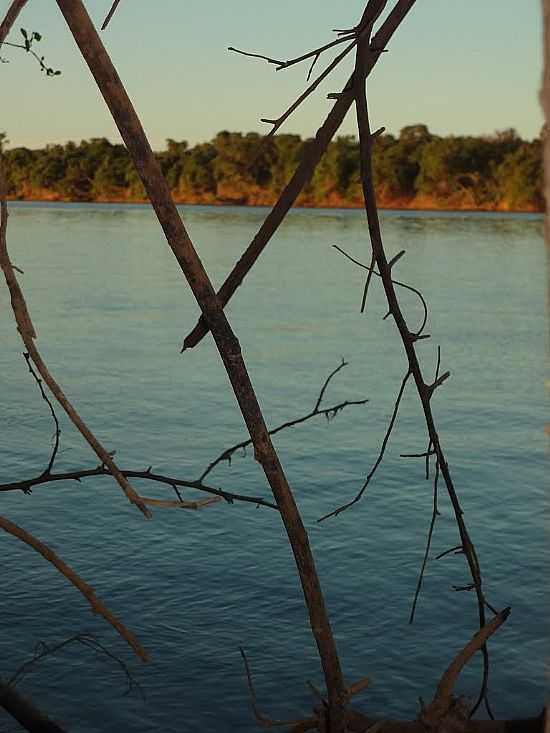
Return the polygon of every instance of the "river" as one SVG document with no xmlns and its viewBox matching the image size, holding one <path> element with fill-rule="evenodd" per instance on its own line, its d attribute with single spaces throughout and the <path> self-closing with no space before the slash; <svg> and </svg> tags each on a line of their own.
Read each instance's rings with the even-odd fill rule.
<svg viewBox="0 0 550 733">
<path fill-rule="evenodd" d="M 329 422 L 322 417 L 280 433 L 275 441 L 309 531 L 347 681 L 369 676 L 371 686 L 355 703 L 373 715 L 415 717 L 420 696 L 429 701 L 441 672 L 476 629 L 475 595 L 452 590 L 470 580 L 463 555 L 434 556 L 459 543 L 450 504 L 441 489 L 440 511 L 415 624 L 407 623 L 431 517 L 432 483 L 425 480 L 423 461 L 399 456 L 426 450 L 426 434 L 414 389 L 409 385 L 383 462 L 362 501 L 337 518 L 318 524 L 316 519 L 355 495 L 377 456 L 406 365 L 394 323 L 387 318 L 380 283 L 373 282 L 365 315 L 359 312 L 364 273 L 335 250 L 333 244 L 368 263 L 365 221 L 361 211 L 295 210 L 287 220 L 227 309 L 270 427 L 310 412 L 327 375 L 344 359 L 350 364 L 330 382 L 325 405 L 367 397 L 367 405 L 347 408 Z M 290 552 L 277 512 L 250 504 L 215 504 L 198 512 L 158 508 L 149 522 L 130 506 L 112 479 L 96 478 L 35 488 L 32 494 L 1 493 L 1 513 L 36 534 L 76 569 L 151 652 L 153 662 L 143 666 L 103 620 L 91 615 L 84 599 L 35 552 L 4 533 L 0 538 L 3 560 L 0 676 L 6 678 L 31 655 L 38 640 L 52 644 L 76 633 L 91 633 L 129 664 L 145 695 L 125 694 L 125 676 L 113 661 L 84 647 L 70 647 L 40 663 L 20 688 L 71 731 L 111 733 L 256 731 L 239 645 L 247 649 L 261 711 L 270 717 L 293 718 L 309 712 L 314 701 L 306 681 L 322 686 L 322 676 Z M 421 289 L 429 304 L 428 339 L 418 345 L 426 375 L 434 374 L 439 344 L 442 370 L 452 374 L 433 400 L 439 431 L 481 564 L 488 599 L 497 609 L 511 605 L 513 614 L 491 642 L 491 696 L 496 717 L 534 715 L 543 706 L 548 607 L 547 574 L 550 557 L 545 529 L 548 476 L 548 264 L 541 216 L 532 215 L 384 211 L 381 224 L 389 256 L 405 249 L 394 276 Z M 144 206 L 17 203 L 10 206 L 9 246 L 38 334 L 37 344 L 54 376 L 122 467 L 155 470 L 174 477 L 195 478 L 221 451 L 246 437 L 228 381 L 209 336 L 197 349 L 179 354 L 183 337 L 194 324 L 199 311 L 151 212 Z M 37 474 L 46 467 L 52 444 L 52 419 L 23 361 L 5 287 L 0 290 L 2 483 Z M 200 256 L 218 287 L 266 215 L 266 209 L 180 207 Z M 249 452 L 217 467 L 208 478 L 213 486 L 270 499 L 265 480 Z M 94 467 L 98 461 L 62 415 L 58 470 Z M 463 673 L 457 690 L 475 698 L 481 674 L 478 658 Z M 411 328 L 423 314 L 414 293 L 401 292 Z M 173 499 L 174 493 L 145 481 L 135 483 L 143 495 Z M 0 715 L 0 730 L 15 730 L 14 724 Z"/>
</svg>

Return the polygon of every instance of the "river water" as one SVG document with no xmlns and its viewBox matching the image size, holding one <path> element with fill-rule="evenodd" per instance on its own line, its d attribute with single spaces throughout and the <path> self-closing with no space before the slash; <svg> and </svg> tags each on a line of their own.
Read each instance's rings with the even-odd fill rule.
<svg viewBox="0 0 550 733">
<path fill-rule="evenodd" d="M 470 580 L 463 556 L 434 557 L 458 543 L 452 511 L 443 489 L 425 581 L 414 625 L 407 624 L 431 515 L 432 483 L 425 480 L 423 461 L 399 456 L 425 450 L 426 436 L 414 388 L 409 384 L 385 458 L 362 501 L 341 516 L 318 525 L 318 518 L 355 495 L 377 456 L 406 364 L 393 321 L 386 319 L 380 283 L 374 281 L 365 315 L 359 313 L 364 273 L 332 248 L 335 243 L 363 262 L 368 260 L 364 217 L 359 211 L 299 210 L 292 213 L 228 308 L 270 428 L 311 411 L 325 377 L 345 358 L 349 363 L 327 389 L 325 405 L 367 397 L 366 406 L 348 408 L 328 423 L 323 417 L 279 434 L 275 442 L 309 530 L 347 681 L 369 676 L 370 688 L 355 703 L 373 715 L 416 716 L 419 696 L 429 701 L 441 672 L 476 629 L 475 595 L 452 590 Z M 239 645 L 247 649 L 259 704 L 266 716 L 292 718 L 308 713 L 314 701 L 306 681 L 322 686 L 322 677 L 289 548 L 277 512 L 249 504 L 215 504 L 199 512 L 156 508 L 152 522 L 145 521 L 108 477 L 37 487 L 32 494 L 2 493 L 1 513 L 36 534 L 76 569 L 151 652 L 153 662 L 143 666 L 102 619 L 91 615 L 83 598 L 34 551 L 2 533 L 1 676 L 9 677 L 41 640 L 52 644 L 76 633 L 92 633 L 130 665 L 145 695 L 125 694 L 125 676 L 112 661 L 85 648 L 70 647 L 36 667 L 20 688 L 71 731 L 114 733 L 118 731 L 256 731 Z M 510 618 L 491 643 L 491 696 L 496 717 L 536 714 L 545 701 L 548 543 L 545 539 L 545 493 L 548 487 L 548 264 L 541 217 L 535 215 L 387 212 L 381 218 L 389 256 L 406 249 L 394 276 L 421 289 L 429 303 L 428 340 L 418 345 L 427 376 L 434 373 L 440 344 L 442 369 L 453 373 L 433 401 L 442 441 L 480 560 L 488 598 L 494 607 L 513 606 Z M 37 343 L 54 376 L 122 467 L 155 470 L 174 477 L 196 478 L 211 459 L 245 437 L 242 421 L 211 339 L 180 356 L 181 341 L 199 312 L 151 213 L 145 206 L 16 204 L 11 206 L 9 244 L 38 334 Z M 5 287 L 0 291 L 2 482 L 38 475 L 47 465 L 53 429 L 48 410 L 25 366 Z M 188 229 L 215 284 L 219 285 L 266 215 L 264 209 L 181 207 Z M 219 466 L 208 478 L 212 485 L 269 499 L 263 476 L 249 453 Z M 58 470 L 95 467 L 97 460 L 63 416 Z M 461 675 L 458 691 L 475 698 L 481 676 L 478 658 Z M 412 329 L 422 318 L 418 298 L 402 290 L 403 304 Z M 175 498 L 165 487 L 135 482 L 145 496 Z M 0 716 L 0 730 L 16 730 L 14 722 Z"/>
</svg>

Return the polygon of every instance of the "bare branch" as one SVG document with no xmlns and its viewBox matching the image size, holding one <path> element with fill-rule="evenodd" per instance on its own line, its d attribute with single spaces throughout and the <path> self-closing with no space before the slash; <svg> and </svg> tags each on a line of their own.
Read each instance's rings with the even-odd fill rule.
<svg viewBox="0 0 550 733">
<path fill-rule="evenodd" d="M 438 684 L 435 697 L 430 705 L 425 708 L 421 715 L 421 721 L 431 729 L 435 728 L 448 711 L 452 701 L 452 694 L 457 680 L 464 666 L 469 662 L 476 652 L 485 646 L 487 641 L 506 620 L 512 610 L 508 607 L 499 613 L 489 622 L 482 627 L 456 656 L 442 676 Z"/>
<path fill-rule="evenodd" d="M 132 632 L 130 632 L 118 618 L 114 616 L 101 600 L 97 598 L 93 589 L 67 564 L 50 548 L 24 529 L 0 515 L 0 528 L 31 547 L 40 554 L 58 570 L 70 583 L 76 587 L 89 603 L 93 612 L 102 615 L 105 619 L 120 635 L 143 661 L 149 661 L 149 656 Z"/>
<path fill-rule="evenodd" d="M 5 40 L 12 28 L 20 13 L 26 4 L 28 0 L 12 0 L 12 1 L 7 11 L 5 16 L 0 25 L 0 45 L 4 43 Z"/>
<path fill-rule="evenodd" d="M 114 0 L 114 1 L 101 27 L 102 31 L 106 29 L 118 6 L 120 2 L 120 0 Z"/>
<path fill-rule="evenodd" d="M 397 280 L 391 279 L 393 284 L 408 290 L 417 295 L 421 302 L 423 310 L 423 318 L 420 326 L 415 333 L 409 334 L 409 338 L 412 337 L 417 340 L 422 334 L 427 322 L 428 316 L 428 308 L 426 300 L 420 291 L 416 288 L 410 285 Z M 368 266 L 354 258 L 337 245 L 332 245 L 334 249 L 342 254 L 349 260 L 360 267 L 371 272 L 381 279 L 382 275 L 371 266 Z M 387 315 L 391 315 L 390 311 Z"/>
<path fill-rule="evenodd" d="M 284 123 L 330 74 L 357 44 L 357 40 L 355 38 L 319 75 L 295 101 L 289 106 L 285 112 L 275 119 L 261 118 L 261 121 L 272 125 L 272 129 L 269 132 L 266 138 L 273 136 Z"/>
<path fill-rule="evenodd" d="M 26 361 L 29 371 L 35 380 L 40 390 L 43 399 L 47 404 L 53 419 L 55 427 L 54 438 L 54 443 L 51 456 L 47 467 L 44 472 L 45 475 L 50 474 L 52 469 L 59 449 L 60 435 L 61 433 L 58 419 L 52 404 L 43 387 L 42 382 L 34 370 L 28 353 L 24 353 L 23 355 Z"/>
<path fill-rule="evenodd" d="M 228 51 L 234 52 L 241 55 L 264 60 L 270 64 L 277 66 L 277 70 L 285 69 L 302 62 L 313 57 L 314 63 L 322 53 L 331 48 L 344 42 L 351 40 L 355 37 L 353 33 L 333 41 L 293 59 L 283 61 L 265 55 L 248 52 L 232 47 L 228 47 Z"/>
<path fill-rule="evenodd" d="M 135 478 L 147 480 L 166 485 L 172 488 L 183 487 L 195 489 L 202 492 L 211 494 L 222 499 L 231 504 L 237 501 L 245 502 L 278 510 L 277 505 L 258 497 L 253 497 L 239 494 L 208 486 L 199 481 L 180 479 L 173 477 L 155 473 L 150 468 L 145 471 L 121 469 L 121 473 L 127 478 Z M 14 482 L 0 484 L 0 492 L 13 491 L 22 491 L 29 494 L 35 487 L 55 482 L 72 481 L 79 481 L 83 479 L 92 477 L 111 476 L 109 469 L 102 465 L 92 469 L 84 469 L 61 473 L 41 474 L 35 477 Z M 177 502 L 168 504 L 184 508 L 183 499 L 180 495 Z M 163 501 L 161 505 L 167 505 Z"/>
<path fill-rule="evenodd" d="M 408 380 L 412 373 L 408 371 L 403 379 L 394 406 L 391 418 L 387 429 L 377 458 L 362 487 L 353 500 L 341 506 L 329 513 L 321 517 L 318 522 L 324 521 L 327 519 L 338 515 L 352 506 L 359 501 L 362 497 L 383 459 L 387 445 L 393 429 L 398 413 L 401 400 Z"/>
</svg>

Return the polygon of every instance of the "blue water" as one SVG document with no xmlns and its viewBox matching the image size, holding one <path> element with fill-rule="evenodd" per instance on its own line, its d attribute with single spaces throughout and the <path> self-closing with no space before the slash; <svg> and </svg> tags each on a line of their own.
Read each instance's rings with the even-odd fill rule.
<svg viewBox="0 0 550 733">
<path fill-rule="evenodd" d="M 424 479 L 423 462 L 398 455 L 425 450 L 426 435 L 414 390 L 410 384 L 384 461 L 363 500 L 347 513 L 320 525 L 316 519 L 355 495 L 376 457 L 406 364 L 394 323 L 386 319 L 380 284 L 374 281 L 366 316 L 358 313 L 364 274 L 330 247 L 335 243 L 359 259 L 368 260 L 364 219 L 360 211 L 294 211 L 227 309 L 270 427 L 309 411 L 327 374 L 344 358 L 350 362 L 327 390 L 326 404 L 367 397 L 367 406 L 347 409 L 329 424 L 322 418 L 278 435 L 275 442 L 309 530 L 347 681 L 368 675 L 371 687 L 355 703 L 372 715 L 415 717 L 420 696 L 429 701 L 441 672 L 476 629 L 475 597 L 451 589 L 469 582 L 463 556 L 433 557 L 459 542 L 450 504 L 442 492 L 431 557 L 414 626 L 407 623 L 431 514 L 432 485 Z M 146 696 L 125 695 L 125 677 L 111 661 L 83 648 L 70 648 L 42 662 L 20 688 L 72 731 L 111 733 L 119 731 L 256 731 L 239 648 L 245 647 L 252 666 L 259 704 L 267 715 L 288 719 L 310 712 L 313 701 L 306 681 L 323 682 L 288 544 L 277 512 L 247 504 L 216 504 L 198 513 L 157 508 L 150 523 L 128 504 L 114 481 L 104 478 L 36 488 L 32 495 L 1 493 L 1 513 L 38 535 L 72 565 L 152 653 L 153 663 L 143 666 L 103 620 L 91 615 L 84 599 L 36 553 L 3 532 L 0 676 L 8 677 L 41 640 L 53 643 L 79 632 L 90 632 L 130 664 Z M 440 434 L 478 553 L 490 602 L 497 607 L 512 606 L 512 615 L 491 643 L 491 694 L 496 717 L 536 714 L 545 698 L 548 543 L 545 539 L 545 493 L 548 487 L 548 264 L 541 217 L 524 215 L 383 212 L 381 225 L 389 255 L 406 248 L 395 275 L 419 287 L 430 303 L 429 340 L 419 346 L 427 376 L 434 371 L 439 343 L 443 368 L 453 374 L 433 400 Z M 122 466 L 194 479 L 220 451 L 244 438 L 242 421 L 210 337 L 192 352 L 178 353 L 184 336 L 199 312 L 149 209 L 138 206 L 14 204 L 10 209 L 9 244 L 38 334 L 37 346 L 65 391 Z M 47 464 L 52 438 L 51 417 L 26 369 L 4 287 L 0 290 L 2 482 L 38 474 Z M 214 283 L 219 285 L 266 215 L 263 209 L 181 207 L 189 230 Z M 270 499 L 269 489 L 250 453 L 218 467 L 209 479 L 213 485 Z M 96 466 L 98 461 L 63 417 L 58 470 Z M 481 670 L 477 659 L 461 675 L 458 691 L 476 697 Z M 412 329 L 422 316 L 416 297 L 405 292 L 402 299 Z M 135 482 L 144 495 L 173 499 L 165 487 Z M 16 730 L 14 722 L 0 716 L 0 730 Z"/>
</svg>

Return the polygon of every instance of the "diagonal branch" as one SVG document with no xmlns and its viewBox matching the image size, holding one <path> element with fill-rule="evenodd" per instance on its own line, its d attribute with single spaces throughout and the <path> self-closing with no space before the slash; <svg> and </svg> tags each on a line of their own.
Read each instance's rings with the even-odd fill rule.
<svg viewBox="0 0 550 733">
<path fill-rule="evenodd" d="M 102 31 L 106 29 L 116 10 L 120 2 L 120 0 L 114 0 L 114 1 L 101 27 Z"/>
<path fill-rule="evenodd" d="M 5 192 L 3 174 L 0 161 L 0 266 L 3 272 L 10 294 L 12 308 L 20 335 L 29 355 L 41 377 L 73 423 L 104 465 L 106 465 L 131 503 L 135 504 L 146 517 L 151 517 L 150 512 L 124 476 L 120 472 L 111 455 L 102 445 L 85 423 L 66 396 L 49 371 L 34 343 L 36 333 L 27 306 L 8 253 L 6 236 L 7 232 L 8 210 L 5 198 Z"/>
<path fill-rule="evenodd" d="M 420 721 L 430 730 L 436 730 L 442 720 L 449 711 L 453 701 L 452 693 L 457 680 L 462 670 L 478 650 L 485 647 L 487 641 L 509 617 L 511 609 L 508 607 L 495 615 L 493 619 L 484 625 L 455 657 L 442 676 L 438 684 L 433 701 L 421 712 Z"/>
<path fill-rule="evenodd" d="M 171 197 L 169 189 L 134 108 L 114 67 L 81 0 L 57 0 L 58 5 L 88 66 L 111 112 L 136 168 L 169 244 L 212 332 L 219 353 L 229 378 L 242 415 L 254 444 L 255 457 L 261 465 L 277 503 L 294 556 L 309 616 L 311 629 L 316 642 L 325 678 L 334 733 L 344 733 L 344 680 L 337 650 L 307 533 L 277 454 L 272 443 L 236 337 L 224 313 L 220 302 Z"/>
<path fill-rule="evenodd" d="M 378 456 L 375 462 L 357 495 L 350 501 L 327 514 L 321 517 L 317 522 L 322 522 L 329 518 L 337 516 L 344 511 L 348 509 L 359 501 L 364 494 L 371 480 L 375 474 L 383 459 L 387 445 L 397 418 L 400 405 L 408 379 L 412 373 L 408 371 L 402 381 L 394 406 L 389 424 L 382 442 Z"/>
<path fill-rule="evenodd" d="M 0 25 L 0 45 L 3 44 L 11 29 L 28 0 L 12 0 L 12 1 L 7 11 L 5 16 Z"/>
<path fill-rule="evenodd" d="M 351 106 L 354 97 L 346 93 L 354 80 L 351 76 L 323 124 L 318 130 L 313 141 L 304 146 L 301 160 L 296 170 L 249 246 L 229 274 L 218 292 L 218 297 L 223 308 L 227 304 L 275 233 L 305 186 L 311 178 L 316 167 Z M 399 0 L 396 4 L 372 40 L 371 46 L 375 49 L 384 49 L 414 4 L 416 0 Z M 182 350 L 194 348 L 210 330 L 206 319 L 202 314 L 196 325 L 185 338 Z M 378 50 L 369 56 L 366 66 L 366 71 L 369 75 L 382 52 Z"/>
<path fill-rule="evenodd" d="M 25 530 L 1 515 L 0 518 L 0 528 L 9 534 L 23 542 L 40 554 L 58 570 L 70 583 L 76 587 L 89 603 L 93 612 L 102 615 L 105 619 L 126 641 L 138 656 L 144 661 L 149 661 L 149 656 L 137 639 L 124 625 L 105 605 L 101 600 L 97 598 L 93 589 L 68 565 L 49 547 Z"/>
</svg>

